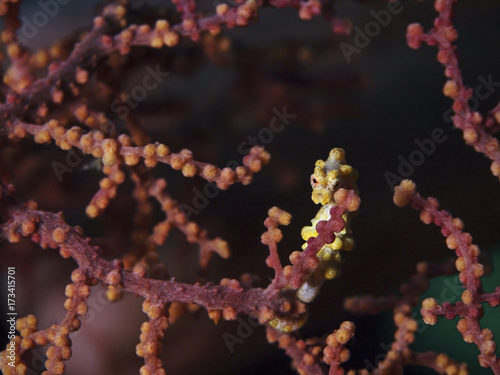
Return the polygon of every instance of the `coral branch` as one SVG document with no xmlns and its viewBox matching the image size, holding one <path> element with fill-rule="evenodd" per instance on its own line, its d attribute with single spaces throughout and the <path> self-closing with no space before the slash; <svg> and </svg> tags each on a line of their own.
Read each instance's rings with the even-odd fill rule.
<svg viewBox="0 0 500 375">
<path fill-rule="evenodd" d="M 137 273 L 124 271 L 117 262 L 103 260 L 99 255 L 100 249 L 90 244 L 90 240 L 81 236 L 80 230 L 66 225 L 60 215 L 38 210 L 32 210 L 27 207 L 10 206 L 6 213 L 11 219 L 6 224 L 2 225 L 2 237 L 14 242 L 26 233 L 22 231 L 23 223 L 35 222 L 37 229 L 29 234 L 32 240 L 39 243 L 42 248 L 60 248 L 60 252 L 73 258 L 78 264 L 85 279 L 95 278 L 109 285 L 120 285 L 124 291 L 129 291 L 147 298 L 153 295 L 160 303 L 174 302 L 174 301 L 186 303 L 192 302 L 210 309 L 223 309 L 230 306 L 237 312 L 248 313 L 258 317 L 259 312 L 256 306 L 261 306 L 278 312 L 284 300 L 283 296 L 273 300 L 269 298 L 277 297 L 263 293 L 261 289 L 244 290 L 239 287 L 208 284 L 204 286 L 181 283 L 174 280 L 166 281 L 148 279 Z M 59 233 L 62 233 L 61 237 L 57 237 Z"/>
<path fill-rule="evenodd" d="M 248 155 L 243 158 L 243 166 L 238 167 L 234 170 L 227 168 L 220 169 L 214 165 L 194 160 L 192 152 L 186 149 L 182 150 L 178 153 L 172 153 L 168 146 L 159 143 L 149 144 L 143 147 L 132 147 L 130 137 L 121 134 L 116 140 L 112 138 L 104 138 L 104 134 L 96 129 L 84 134 L 82 129 L 76 126 L 68 130 L 61 126 L 57 120 L 51 120 L 43 125 L 28 124 L 20 121 L 15 121 L 10 127 L 12 134 L 21 138 L 29 134 L 33 135 L 36 142 L 41 144 L 50 143 L 53 138 L 57 145 L 65 151 L 75 147 L 79 149 L 86 154 L 90 154 L 96 158 L 101 158 L 104 165 L 110 167 L 123 161 L 128 166 L 136 166 L 142 158 L 146 167 L 154 168 L 159 162 L 170 165 L 174 170 L 180 170 L 184 176 L 191 177 L 198 175 L 210 182 L 215 182 L 220 189 L 226 189 L 235 183 L 250 184 L 253 174 L 261 170 L 262 166 L 269 162 L 271 156 L 261 147 L 253 147 Z M 100 207 L 91 203 L 92 208 L 88 208 L 89 217 L 94 217 L 100 213 Z M 106 192 L 103 196 L 110 196 Z"/>
<path fill-rule="evenodd" d="M 423 198 L 417 193 L 415 184 L 409 180 L 405 180 L 395 188 L 394 201 L 397 206 L 403 207 L 409 204 L 415 209 L 421 211 L 420 220 L 427 224 L 433 223 L 441 228 L 441 232 L 446 238 L 447 247 L 455 251 L 457 258 L 455 265 L 459 273 L 459 279 L 465 289 L 461 296 L 461 301 L 454 304 L 445 302 L 440 306 L 434 298 L 428 298 L 423 301 L 421 313 L 425 322 L 432 325 L 436 324 L 438 316 L 445 316 L 448 320 L 460 315 L 457 328 L 462 335 L 465 342 L 470 343 L 475 343 L 481 353 L 478 357 L 480 365 L 484 367 L 490 367 L 496 375 L 500 373 L 500 361 L 495 354 L 496 347 L 491 330 L 486 328 L 482 329 L 479 321 L 483 314 L 482 301 L 489 301 L 490 297 L 482 297 L 485 293 L 483 292 L 480 279 L 484 273 L 484 266 L 477 261 L 480 251 L 478 246 L 472 243 L 472 238 L 470 234 L 463 231 L 464 224 L 460 219 L 451 217 L 448 212 L 438 209 L 440 203 L 434 198 Z"/>
<path fill-rule="evenodd" d="M 410 347 L 418 330 L 412 307 L 417 306 L 432 277 L 458 272 L 463 288 L 460 302 L 450 303 L 427 298 L 420 303 L 424 323 L 435 325 L 440 317 L 458 320 L 457 328 L 466 343 L 474 343 L 479 350 L 479 364 L 500 375 L 500 367 L 492 330 L 482 327 L 483 305 L 500 306 L 500 287 L 484 292 L 481 280 L 486 268 L 479 262 L 480 251 L 461 220 L 440 209 L 437 199 L 420 197 L 413 182 L 405 179 L 394 191 L 394 202 L 400 207 L 412 205 L 424 223 L 437 225 L 457 260 L 439 265 L 417 263 L 417 272 L 394 293 L 383 297 L 366 296 L 346 298 L 344 308 L 353 313 L 377 314 L 391 309 L 396 330 L 385 357 L 370 369 L 346 370 L 356 325 L 346 320 L 328 336 L 303 338 L 305 321 L 320 322 L 310 305 L 319 294 L 324 281 L 340 277 L 343 251 L 354 249 L 351 221 L 360 207 L 356 170 L 347 164 L 343 148 L 332 148 L 326 160 L 318 160 L 310 177 L 312 201 L 321 206 L 310 223 L 300 230 L 304 244 L 280 255 L 289 256 L 290 264 L 282 264 L 278 250 L 283 234 L 279 226 L 290 224 L 291 215 L 275 206 L 269 209 L 261 241 L 270 251 L 265 263 L 275 273 L 267 285 L 255 275 L 223 277 L 210 267 L 211 256 L 230 257 L 229 244 L 222 237 L 211 237 L 201 224 L 207 218 L 227 224 L 229 242 L 241 234 L 233 234 L 232 219 L 249 230 L 251 217 L 236 204 L 224 202 L 224 210 L 206 211 L 196 223 L 191 215 L 200 213 L 175 196 L 192 192 L 184 177 L 205 179 L 206 191 L 250 184 L 255 174 L 270 162 L 270 154 L 262 148 L 294 121 L 316 130 L 331 122 L 327 115 L 352 112 L 324 100 L 318 86 L 332 95 L 332 82 L 351 89 L 353 80 L 324 77 L 317 73 L 338 61 L 338 53 L 330 48 L 331 37 L 314 42 L 280 42 L 265 48 L 226 29 L 248 26 L 287 7 L 297 23 L 322 16 L 322 25 L 343 36 L 354 30 L 356 47 L 340 44 L 344 56 L 362 52 L 358 42 L 369 44 L 400 10 L 392 8 L 369 12 L 373 19 L 366 23 L 365 30 L 338 16 L 335 0 L 234 0 L 214 3 L 191 0 L 172 0 L 164 9 L 117 0 L 105 2 L 89 27 L 37 50 L 39 43 L 25 43 L 29 27 L 19 0 L 0 0 L 1 33 L 0 134 L 0 241 L 7 243 L 5 255 L 37 271 L 26 252 L 30 240 L 44 249 L 57 249 L 62 258 L 76 261 L 64 291 L 63 317 L 59 322 L 40 328 L 36 315 L 28 314 L 11 323 L 6 350 L 0 352 L 0 367 L 3 375 L 28 374 L 27 360 L 42 346 L 47 358 L 43 375 L 62 375 L 72 354 L 71 334 L 80 329 L 91 303 L 93 287 L 101 283 L 109 301 L 118 301 L 126 291 L 142 298 L 142 310 L 147 316 L 141 326 L 135 354 L 143 359 L 140 375 L 165 375 L 162 340 L 168 328 L 186 313 L 205 310 L 212 321 L 238 320 L 240 333 L 244 313 L 266 327 L 268 342 L 278 342 L 300 375 L 402 374 L 406 365 L 424 366 L 442 374 L 467 375 L 467 367 L 443 354 L 414 352 Z M 481 114 L 468 103 L 476 91 L 465 85 L 456 46 L 458 33 L 453 22 L 455 0 L 434 0 L 438 16 L 429 32 L 417 23 L 407 26 L 407 45 L 416 49 L 424 43 L 438 48 L 437 59 L 444 67 L 444 95 L 452 99 L 453 125 L 462 131 L 465 142 L 491 160 L 491 172 L 500 178 L 500 103 Z M 296 148 L 295 136 L 279 136 L 286 141 L 286 155 L 268 175 L 289 194 L 301 168 L 292 168 L 290 154 L 312 153 L 326 141 L 307 137 Z M 165 261 L 176 252 L 167 241 L 175 229 L 186 242 L 199 247 L 199 260 L 188 275 Z M 240 166 L 235 160 L 222 167 L 194 158 L 194 152 L 211 160 L 228 154 L 219 139 L 230 138 L 238 142 L 251 126 L 259 126 L 257 137 L 250 136 L 236 147 L 243 160 Z M 63 3 L 41 1 L 32 21 L 37 33 L 44 18 L 55 17 Z M 358 150 L 372 133 L 365 127 L 352 137 Z M 71 223 L 85 210 L 82 227 L 69 225 L 58 210 L 64 210 Z M 258 25 L 249 33 L 267 40 L 271 33 Z M 384 273 L 394 263 L 384 258 L 372 268 Z M 15 280 L 9 284 L 9 308 L 15 308 Z M 265 184 L 258 198 L 248 202 L 269 202 Z M 88 170 L 85 158 L 99 166 L 100 175 Z M 217 83 L 201 96 L 199 88 L 207 82 Z M 417 149 L 408 156 L 413 165 L 421 162 L 412 156 L 424 155 Z M 95 245 L 108 240 L 111 253 Z M 102 238 L 84 236 L 102 223 L 96 231 Z M 66 165 L 48 158 L 66 156 Z M 415 141 L 427 156 L 433 152 Z M 489 76 L 485 85 L 498 86 Z M 246 248 L 232 245 L 233 251 L 240 252 Z M 263 123 L 272 110 L 268 128 Z M 336 140 L 344 137 L 333 128 Z M 152 63 L 146 67 L 146 75 L 137 68 Z M 63 173 L 75 173 L 63 181 Z M 226 73 L 232 77 L 217 82 Z M 276 142 L 269 147 L 281 149 Z M 158 86 L 167 77 L 164 88 Z"/>
<path fill-rule="evenodd" d="M 498 140 L 492 136 L 492 128 L 498 127 L 500 116 L 497 105 L 489 114 L 484 116 L 477 112 L 472 111 L 468 102 L 474 91 L 464 85 L 454 42 L 458 39 L 458 33 L 452 24 L 453 10 L 453 5 L 457 0 L 436 0 L 434 6 L 439 15 L 434 21 L 434 28 L 425 34 L 421 25 L 417 23 L 409 25 L 407 31 L 407 39 L 409 47 L 417 49 L 424 42 L 431 46 L 437 46 L 439 51 L 437 57 L 438 61 L 445 67 L 445 75 L 448 79 L 443 88 L 444 95 L 453 99 L 453 107 L 454 114 L 452 118 L 454 126 L 463 131 L 463 137 L 467 144 L 473 146 L 475 150 L 485 155 L 492 161 L 491 166 L 491 173 L 500 178 L 500 150 Z M 497 126 L 493 125 L 493 119 Z"/>
</svg>

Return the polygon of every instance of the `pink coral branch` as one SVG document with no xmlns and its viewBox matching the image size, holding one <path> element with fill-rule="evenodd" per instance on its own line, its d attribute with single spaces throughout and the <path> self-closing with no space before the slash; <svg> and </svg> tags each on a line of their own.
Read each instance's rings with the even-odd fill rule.
<svg viewBox="0 0 500 375">
<path fill-rule="evenodd" d="M 445 75 L 448 79 L 443 88 L 444 95 L 454 99 L 452 108 L 455 114 L 452 118 L 454 126 L 463 131 L 463 137 L 467 144 L 473 146 L 475 150 L 485 155 L 492 161 L 491 172 L 500 179 L 500 150 L 498 140 L 492 136 L 492 128 L 499 127 L 493 125 L 491 115 L 482 115 L 478 112 L 473 112 L 468 103 L 473 93 L 472 89 L 468 88 L 464 85 L 454 42 L 458 39 L 458 33 L 452 24 L 453 10 L 453 5 L 457 0 L 436 0 L 434 6 L 439 15 L 434 21 L 434 28 L 425 34 L 421 25 L 417 23 L 409 25 L 407 31 L 407 39 L 409 47 L 418 49 L 423 41 L 431 46 L 437 46 L 439 50 L 437 59 L 445 68 Z M 498 106 L 491 111 L 497 124 L 500 117 Z"/>
<path fill-rule="evenodd" d="M 327 221 L 322 221 L 317 224 L 317 229 L 318 235 L 308 239 L 306 249 L 291 260 L 293 265 L 291 270 L 290 279 L 290 285 L 294 288 L 298 288 L 302 283 L 310 272 L 318 266 L 318 259 L 316 255 L 325 244 L 332 243 L 335 238 L 335 233 L 341 232 L 344 227 L 345 223 L 342 216 L 346 211 L 355 212 L 359 207 L 360 203 L 360 199 L 354 190 L 348 190 L 341 188 L 335 194 L 335 200 L 338 206 L 333 206 L 330 211 L 331 218 Z"/>
<path fill-rule="evenodd" d="M 308 343 L 303 340 L 295 338 L 292 334 L 281 334 L 271 328 L 267 328 L 267 338 L 270 343 L 277 342 L 279 347 L 285 351 L 287 355 L 291 358 L 293 366 L 305 374 L 319 374 L 326 375 L 325 368 L 321 366 L 320 359 L 323 343 L 321 345 Z"/>
<path fill-rule="evenodd" d="M 39 242 L 42 247 L 61 248 L 67 251 L 85 273 L 87 277 L 94 277 L 107 284 L 120 284 L 125 291 L 129 291 L 145 297 L 154 296 L 161 302 L 165 303 L 174 301 L 187 303 L 193 302 L 211 309 L 221 309 L 233 305 L 238 312 L 256 313 L 256 304 L 273 308 L 279 305 L 279 300 L 274 307 L 272 303 L 263 301 L 268 298 L 261 294 L 261 290 L 252 290 L 243 291 L 210 284 L 205 286 L 180 283 L 173 279 L 169 281 L 163 281 L 144 278 L 136 273 L 125 272 L 118 264 L 100 258 L 98 248 L 91 245 L 89 239 L 82 238 L 78 230 L 66 225 L 60 215 L 37 210 L 30 212 L 22 208 L 18 210 L 9 210 L 13 220 L 2 226 L 2 236 L 7 238 L 22 227 L 22 223 L 33 220 L 39 223 L 39 230 L 31 237 L 35 242 Z M 66 238 L 63 244 L 57 243 L 52 237 L 52 233 L 60 227 L 66 233 Z"/>
<path fill-rule="evenodd" d="M 210 182 L 215 182 L 220 189 L 226 189 L 235 183 L 250 184 L 253 174 L 261 170 L 262 166 L 267 164 L 271 156 L 261 147 L 256 146 L 251 149 L 249 154 L 243 158 L 243 165 L 232 169 L 228 167 L 221 169 L 214 165 L 194 160 L 192 152 L 186 149 L 182 150 L 178 153 L 171 152 L 168 146 L 159 143 L 149 144 L 143 147 L 132 147 L 130 137 L 124 134 L 118 137 L 118 141 L 112 138 L 105 138 L 102 132 L 94 130 L 84 134 L 83 129 L 76 126 L 68 130 L 61 126 L 57 120 L 51 120 L 43 125 L 28 124 L 24 122 L 16 120 L 9 127 L 13 135 L 19 137 L 25 137 L 29 134 L 33 136 L 37 143 L 49 143 L 53 139 L 60 148 L 67 150 L 73 147 L 80 149 L 84 154 L 91 154 L 97 158 L 101 158 L 105 166 L 111 166 L 123 162 L 129 166 L 136 166 L 142 158 L 146 166 L 153 168 L 159 163 L 164 163 L 176 170 L 181 170 L 184 176 L 191 177 L 198 175 Z M 91 217 L 97 216 L 101 209 L 97 205 L 93 205 Z M 103 192 L 98 195 L 110 195 Z"/>
<path fill-rule="evenodd" d="M 265 220 L 264 224 L 268 230 L 261 236 L 261 242 L 269 247 L 270 254 L 266 260 L 266 264 L 276 272 L 273 280 L 269 287 L 280 289 L 288 283 L 288 282 L 283 272 L 283 268 L 280 261 L 277 247 L 277 243 L 281 241 L 282 237 L 282 232 L 278 229 L 278 225 L 288 225 L 291 220 L 291 215 L 277 207 L 273 207 L 268 212 L 269 217 Z"/>
<path fill-rule="evenodd" d="M 489 301 L 489 297 L 482 299 L 483 292 L 480 279 L 484 273 L 484 266 L 478 262 L 479 250 L 478 246 L 472 243 L 472 236 L 463 230 L 464 223 L 459 218 L 453 218 L 447 211 L 438 209 L 440 203 L 434 198 L 423 198 L 416 191 L 416 185 L 411 181 L 405 180 L 395 188 L 394 201 L 397 206 L 403 207 L 409 204 L 415 209 L 421 211 L 420 220 L 427 224 L 433 223 L 441 228 L 441 232 L 446 238 L 446 243 L 449 249 L 455 250 L 457 257 L 455 265 L 459 272 L 459 279 L 465 289 L 461 296 L 461 301 L 454 304 L 446 302 L 439 306 L 434 298 L 428 298 L 423 301 L 421 313 L 425 322 L 432 325 L 437 324 L 437 316 L 445 316 L 448 320 L 458 316 L 462 317 L 457 324 L 457 328 L 462 335 L 465 342 L 475 343 L 481 353 L 478 357 L 481 366 L 491 368 L 495 374 L 500 374 L 500 361 L 495 354 L 496 347 L 491 329 L 481 329 L 480 320 L 483 314 L 482 301 Z"/>
</svg>

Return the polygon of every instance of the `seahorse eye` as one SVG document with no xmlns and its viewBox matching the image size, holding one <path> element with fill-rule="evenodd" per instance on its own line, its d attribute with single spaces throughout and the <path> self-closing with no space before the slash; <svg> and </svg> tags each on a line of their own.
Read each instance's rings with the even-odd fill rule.
<svg viewBox="0 0 500 375">
<path fill-rule="evenodd" d="M 311 183 L 314 188 L 318 183 L 318 182 L 317 178 L 313 175 L 311 177 Z"/>
</svg>

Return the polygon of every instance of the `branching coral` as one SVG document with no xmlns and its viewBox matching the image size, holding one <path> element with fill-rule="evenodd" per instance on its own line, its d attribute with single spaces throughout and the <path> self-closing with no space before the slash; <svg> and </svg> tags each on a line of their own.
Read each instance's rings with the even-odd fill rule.
<svg viewBox="0 0 500 375">
<path fill-rule="evenodd" d="M 73 283 L 66 286 L 66 300 L 63 306 L 69 311 L 63 321 L 47 330 L 37 331 L 36 320 L 33 316 L 18 321 L 17 329 L 22 333 L 16 339 L 17 346 L 15 360 L 8 362 L 7 351 L 3 352 L 2 370 L 6 373 L 24 373 L 27 367 L 22 360 L 22 354 L 36 344 L 43 345 L 48 343 L 46 367 L 48 374 L 62 374 L 65 367 L 62 361 L 69 359 L 71 342 L 68 335 L 80 327 L 78 316 L 86 315 L 87 309 L 86 299 L 90 293 L 89 287 L 101 282 L 112 287 L 144 296 L 143 310 L 150 320 L 141 327 L 141 342 L 137 347 L 137 354 L 146 360 L 140 373 L 163 374 L 161 362 L 156 356 L 161 346 L 158 342 L 168 325 L 167 308 L 171 302 L 194 303 L 207 308 L 210 317 L 216 321 L 222 316 L 225 320 L 234 320 L 240 312 L 249 314 L 283 332 L 289 332 L 300 327 L 305 320 L 306 309 L 293 292 L 309 274 L 314 273 L 321 264 L 316 258 L 326 244 L 333 242 L 334 234 L 342 231 L 344 226 L 342 216 L 346 210 L 355 211 L 359 205 L 359 199 L 355 193 L 341 188 L 335 195 L 336 205 L 332 205 L 329 220 L 318 223 L 318 236 L 310 238 L 304 252 L 291 255 L 293 265 L 282 268 L 276 253 L 276 243 L 282 239 L 277 224 L 289 224 L 290 215 L 276 208 L 270 209 L 266 224 L 268 230 L 261 239 L 270 247 L 271 254 L 266 263 L 275 270 L 275 278 L 265 290 L 258 288 L 244 289 L 237 280 L 222 280 L 220 285 L 190 285 L 172 280 L 164 281 L 145 278 L 145 267 L 138 263 L 131 272 L 127 272 L 120 260 L 106 261 L 100 255 L 100 248 L 90 245 L 90 240 L 82 236 L 81 229 L 67 225 L 61 215 L 38 210 L 36 203 L 31 201 L 24 205 L 15 201 L 11 186 L 5 185 L 2 190 L 3 214 L 11 219 L 2 227 L 2 236 L 12 242 L 17 242 L 23 237 L 29 237 L 43 248 L 56 248 L 64 258 L 72 257 L 79 266 L 71 275 Z M 159 195 L 158 186 L 153 186 L 153 192 Z"/>
<path fill-rule="evenodd" d="M 174 0 L 176 13 L 163 16 L 132 8 L 124 1 L 110 1 L 94 19 L 91 29 L 75 38 L 46 50 L 29 51 L 16 35 L 20 25 L 18 1 L 0 1 L 0 13 L 5 21 L 2 41 L 10 64 L 3 70 L 2 103 L 0 107 L 1 144 L 4 149 L 0 166 L 0 238 L 12 244 L 33 242 L 43 249 L 57 249 L 61 257 L 77 263 L 65 288 L 64 317 L 56 323 L 41 329 L 33 313 L 16 320 L 16 332 L 0 355 L 0 367 L 4 374 L 28 374 L 27 356 L 38 347 L 43 347 L 47 358 L 43 374 L 63 374 L 72 355 L 71 334 L 81 329 L 81 319 L 88 313 L 91 291 L 99 284 L 106 287 L 109 301 L 119 301 L 125 292 L 143 298 L 142 311 L 148 316 L 141 326 L 135 353 L 145 361 L 137 371 L 142 375 L 167 374 L 162 358 L 164 333 L 187 311 L 202 308 L 212 321 L 235 320 L 244 313 L 265 326 L 268 341 L 282 347 L 300 374 L 344 374 L 353 348 L 349 347 L 357 329 L 352 321 L 339 322 L 329 335 L 304 339 L 299 331 L 310 317 L 309 306 L 319 295 L 324 281 L 340 276 L 341 250 L 350 251 L 354 245 L 351 220 L 360 207 L 356 170 L 346 163 L 344 149 L 334 148 L 326 160 L 317 160 L 310 179 L 313 203 L 322 205 L 309 226 L 302 227 L 301 236 L 306 241 L 301 250 L 280 252 L 289 257 L 290 265 L 282 265 L 278 244 L 284 239 L 280 226 L 290 225 L 292 215 L 275 206 L 269 209 L 261 241 L 270 251 L 265 263 L 275 274 L 264 287 L 247 275 L 208 281 L 212 255 L 230 258 L 229 244 L 220 237 L 211 238 L 192 216 L 194 211 L 168 190 L 163 167 L 179 171 L 183 178 L 200 178 L 215 189 L 226 190 L 237 184 L 248 185 L 270 160 L 270 154 L 259 144 L 247 149 L 240 166 L 235 160 L 224 167 L 194 158 L 192 150 L 180 147 L 177 153 L 169 142 L 153 141 L 137 110 L 117 109 L 116 103 L 129 103 L 132 95 L 125 94 L 120 75 L 146 55 L 163 63 L 165 50 L 181 53 L 187 39 L 200 45 L 209 60 L 228 61 L 228 41 L 217 37 L 223 29 L 250 25 L 264 8 L 293 8 L 303 21 L 321 15 L 335 34 L 349 33 L 350 23 L 338 17 L 331 2 L 283 0 L 238 0 L 232 5 L 218 4 L 207 14 L 199 11 L 194 0 Z M 400 207 L 410 205 L 421 212 L 421 221 L 439 226 L 449 248 L 458 256 L 453 264 L 418 263 L 416 274 L 400 287 L 400 294 L 383 297 L 352 297 L 345 301 L 346 311 L 373 314 L 392 309 L 396 332 L 384 359 L 372 368 L 349 370 L 348 374 L 373 374 L 403 373 L 405 366 L 424 366 L 442 374 L 467 374 L 467 366 L 438 353 L 411 350 L 418 326 L 412 312 L 432 277 L 457 271 L 464 288 L 460 302 L 439 304 L 433 297 L 421 301 L 423 321 L 433 326 L 442 315 L 448 319 L 459 317 L 457 328 L 466 342 L 477 345 L 480 365 L 500 375 L 500 366 L 492 331 L 481 326 L 484 303 L 494 307 L 500 303 L 500 287 L 490 292 L 482 291 L 481 282 L 485 267 L 478 260 L 479 248 L 464 230 L 462 221 L 439 209 L 437 199 L 420 197 L 413 182 L 405 180 L 395 188 L 394 202 Z M 99 180 L 80 208 L 89 219 L 109 218 L 113 203 L 120 207 L 127 186 L 131 191 L 135 214 L 130 216 L 132 230 L 129 247 L 122 251 L 117 243 L 112 255 L 82 228 L 39 204 L 18 187 L 19 161 L 15 152 L 35 146 L 39 150 L 56 149 L 67 155 L 96 160 L 101 164 Z M 428 33 L 417 23 L 407 28 L 407 42 L 414 49 L 424 42 L 439 49 L 437 59 L 445 68 L 444 95 L 453 99 L 453 123 L 468 144 L 491 160 L 491 173 L 500 176 L 500 154 L 496 133 L 500 124 L 499 104 L 485 114 L 473 111 L 467 103 L 473 91 L 465 86 L 454 45 L 458 34 L 452 22 L 454 0 L 436 0 L 435 7 L 439 14 Z M 196 281 L 177 281 L 162 255 L 172 230 L 182 233 L 183 239 L 199 248 Z M 159 62 L 142 80 L 142 91 L 170 76 Z M 77 166 L 53 162 L 52 166 L 58 181 Z M 305 62 L 309 59 L 307 50 L 298 53 Z M 268 131 L 278 132 L 272 119 Z M 289 124 L 284 106 L 283 126 Z"/>
<path fill-rule="evenodd" d="M 495 355 L 496 346 L 493 340 L 493 335 L 490 329 L 481 327 L 479 321 L 483 313 L 482 303 L 487 303 L 494 307 L 500 304 L 500 286 L 493 293 L 486 293 L 482 291 L 480 278 L 484 275 L 484 266 L 477 261 L 480 251 L 477 245 L 473 244 L 471 235 L 463 230 L 464 224 L 460 219 L 451 217 L 449 213 L 443 210 L 438 210 L 439 203 L 433 198 L 423 199 L 416 191 L 415 183 L 405 179 L 395 190 L 394 201 L 400 208 L 409 204 L 414 208 L 421 211 L 420 220 L 427 224 L 433 223 L 442 228 L 441 232 L 446 238 L 446 243 L 449 249 L 455 250 L 457 257 L 455 264 L 456 268 L 460 273 L 459 280 L 464 286 L 464 290 L 461 296 L 461 301 L 454 304 L 446 302 L 439 306 L 434 298 L 425 299 L 422 303 L 422 315 L 425 322 L 432 325 L 437 323 L 438 316 L 445 316 L 448 320 L 459 316 L 463 318 L 458 321 L 457 328 L 467 343 L 475 343 L 480 351 L 479 360 L 481 366 L 491 368 L 496 373 L 500 372 L 500 362 Z"/>
<path fill-rule="evenodd" d="M 498 105 L 485 114 L 471 110 L 468 100 L 473 96 L 473 89 L 467 88 L 464 84 L 458 61 L 458 57 L 454 43 L 458 37 L 458 33 L 452 22 L 454 1 L 441 0 L 434 3 L 435 10 L 440 14 L 434 21 L 434 28 L 425 34 L 421 25 L 416 23 L 408 26 L 407 33 L 408 46 L 417 49 L 424 42 L 431 46 L 438 46 L 437 60 L 445 67 L 445 75 L 448 79 L 443 88 L 444 95 L 453 99 L 453 104 L 452 108 L 454 112 L 452 119 L 455 127 L 463 131 L 463 138 L 467 144 L 473 146 L 475 150 L 487 156 L 491 161 L 491 172 L 496 176 L 500 176 L 500 151 L 498 141 L 494 136 L 498 129 L 499 106 Z"/>
</svg>

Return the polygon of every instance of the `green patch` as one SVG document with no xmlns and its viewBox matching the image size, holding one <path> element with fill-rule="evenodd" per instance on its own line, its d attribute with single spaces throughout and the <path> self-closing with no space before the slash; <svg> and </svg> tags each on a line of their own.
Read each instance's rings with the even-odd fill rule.
<svg viewBox="0 0 500 375">
<path fill-rule="evenodd" d="M 414 317 L 418 322 L 418 330 L 415 343 L 410 347 L 417 352 L 434 351 L 447 354 L 452 359 L 467 363 L 469 367 L 469 373 L 477 375 L 488 374 L 492 373 L 490 369 L 482 368 L 479 364 L 477 358 L 479 351 L 477 347 L 473 344 L 465 343 L 461 335 L 456 328 L 458 318 L 451 320 L 444 318 L 440 318 L 435 326 L 428 326 L 422 320 L 418 309 L 416 309 L 419 315 Z M 436 277 L 431 280 L 429 289 L 421 298 L 434 297 L 439 303 L 446 302 L 454 303 L 460 300 L 460 296 L 463 290 L 458 281 L 458 275 Z M 490 292 L 494 291 L 496 287 L 500 285 L 500 271 L 494 272 L 500 268 L 500 246 L 496 246 L 491 252 L 491 263 L 492 270 L 482 278 L 483 288 L 485 292 Z M 500 306 L 493 308 L 487 304 L 483 304 L 485 315 L 480 322 L 482 328 L 488 328 L 492 330 L 496 338 L 500 337 Z M 499 355 L 498 349 L 496 350 L 497 356 Z"/>
</svg>

